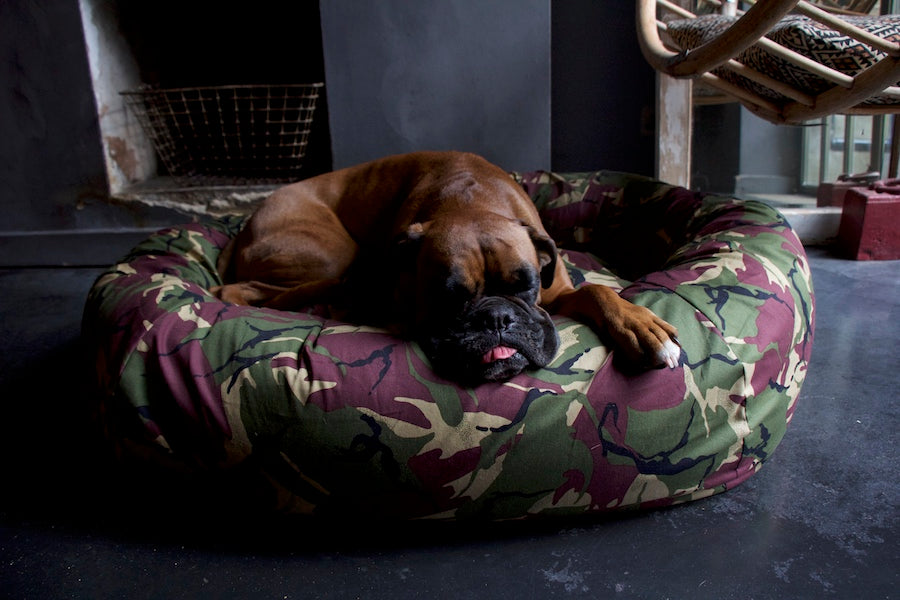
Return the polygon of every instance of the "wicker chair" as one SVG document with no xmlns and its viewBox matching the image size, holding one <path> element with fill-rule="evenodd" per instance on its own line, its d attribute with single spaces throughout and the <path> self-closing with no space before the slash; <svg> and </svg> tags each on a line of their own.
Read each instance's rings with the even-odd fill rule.
<svg viewBox="0 0 900 600">
<path fill-rule="evenodd" d="M 643 54 L 656 70 L 677 78 L 690 78 L 699 81 L 740 102 L 756 114 L 774 123 L 798 123 L 832 114 L 886 114 L 900 112 L 900 26 L 900 16 L 867 17 L 851 16 L 845 11 L 826 10 L 802 0 L 759 0 L 744 13 L 698 16 L 669 0 L 637 0 L 637 30 Z M 705 0 L 710 3 L 727 6 L 735 3 Z"/>
</svg>

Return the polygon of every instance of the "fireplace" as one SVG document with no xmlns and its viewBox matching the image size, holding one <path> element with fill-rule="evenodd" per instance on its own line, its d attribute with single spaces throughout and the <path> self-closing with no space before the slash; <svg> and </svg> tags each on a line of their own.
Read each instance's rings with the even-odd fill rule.
<svg viewBox="0 0 900 600">
<path fill-rule="evenodd" d="M 105 159 L 109 194 L 114 199 L 159 205 L 199 214 L 243 212 L 279 184 L 324 172 L 331 169 L 331 159 L 318 2 L 255 2 L 252 6 L 202 2 L 131 0 L 79 0 Z"/>
</svg>

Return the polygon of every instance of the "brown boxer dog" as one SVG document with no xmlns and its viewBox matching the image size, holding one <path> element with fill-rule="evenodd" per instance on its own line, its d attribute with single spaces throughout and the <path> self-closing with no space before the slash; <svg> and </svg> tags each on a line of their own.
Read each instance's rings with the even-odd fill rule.
<svg viewBox="0 0 900 600">
<path fill-rule="evenodd" d="M 217 265 L 225 284 L 212 292 L 223 301 L 289 310 L 325 303 L 346 320 L 388 327 L 419 342 L 436 371 L 459 381 L 505 380 L 526 368 L 548 365 L 558 350 L 559 340 L 548 311 L 588 320 L 602 333 L 606 333 L 634 364 L 676 367 L 681 357 L 675 328 L 646 309 L 627 302 L 606 286 L 590 284 L 575 289 L 552 241 L 542 225 L 533 202 L 505 171 L 476 155 L 454 152 L 420 152 L 390 157 L 310 178 L 278 189 L 262 203 L 239 234 L 224 248 Z"/>
</svg>

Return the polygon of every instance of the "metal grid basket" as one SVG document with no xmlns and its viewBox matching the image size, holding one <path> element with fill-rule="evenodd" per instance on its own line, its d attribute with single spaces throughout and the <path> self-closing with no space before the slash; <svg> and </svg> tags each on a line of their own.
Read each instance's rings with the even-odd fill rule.
<svg viewBox="0 0 900 600">
<path fill-rule="evenodd" d="M 171 175 L 185 185 L 231 184 L 279 182 L 297 179 L 300 173 L 316 105 L 323 83 L 283 85 L 242 85 L 160 89 L 148 88 L 121 92 L 126 104 L 134 113 L 143 129 L 151 140 L 159 157 Z"/>
</svg>

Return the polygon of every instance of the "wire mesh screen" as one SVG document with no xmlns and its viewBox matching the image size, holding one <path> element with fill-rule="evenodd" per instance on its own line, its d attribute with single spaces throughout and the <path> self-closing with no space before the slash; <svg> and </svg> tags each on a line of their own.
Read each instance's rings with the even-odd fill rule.
<svg viewBox="0 0 900 600">
<path fill-rule="evenodd" d="M 158 89 L 148 88 L 120 93 L 151 140 L 160 159 L 172 176 L 187 185 L 233 184 L 264 182 L 281 182 L 297 179 L 300 174 L 315 110 L 322 83 L 286 85 L 249 85 Z"/>
</svg>

